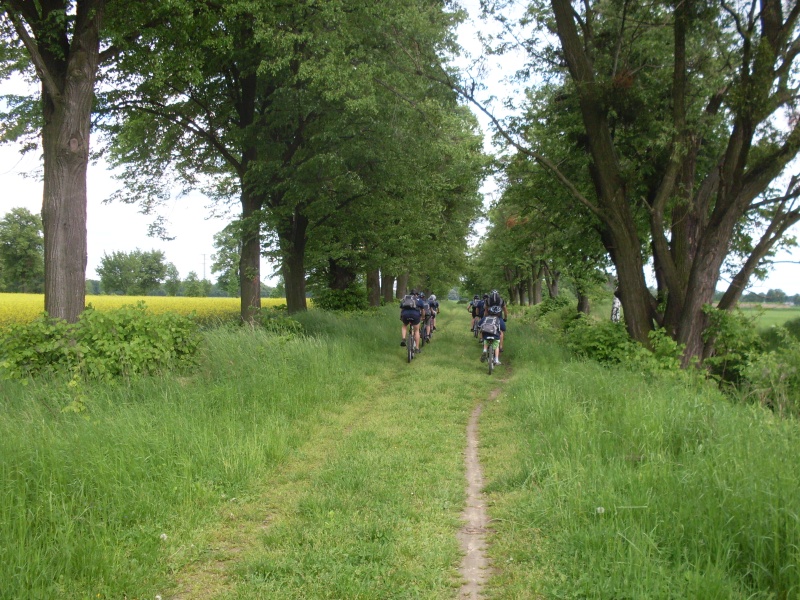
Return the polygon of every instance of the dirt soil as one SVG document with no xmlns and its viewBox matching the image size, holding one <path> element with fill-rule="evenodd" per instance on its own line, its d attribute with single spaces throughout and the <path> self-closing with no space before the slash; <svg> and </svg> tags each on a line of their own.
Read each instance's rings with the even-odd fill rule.
<svg viewBox="0 0 800 600">
<path fill-rule="evenodd" d="M 488 529 L 488 519 L 483 492 L 483 476 L 478 454 L 478 422 L 484 405 L 480 404 L 473 411 L 467 427 L 467 444 L 465 455 L 467 486 L 467 500 L 465 509 L 462 514 L 464 525 L 458 535 L 464 555 L 460 568 L 460 572 L 463 580 L 459 595 L 460 599 L 477 600 L 482 597 L 483 588 L 490 575 L 490 564 L 485 552 Z M 490 394 L 490 401 L 494 401 L 501 390 L 497 389 Z"/>
</svg>

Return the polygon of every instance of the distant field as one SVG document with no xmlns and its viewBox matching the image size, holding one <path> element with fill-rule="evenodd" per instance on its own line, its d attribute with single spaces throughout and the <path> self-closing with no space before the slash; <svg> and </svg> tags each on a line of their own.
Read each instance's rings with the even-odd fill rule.
<svg viewBox="0 0 800 600">
<path fill-rule="evenodd" d="M 119 296 L 99 295 L 86 297 L 86 303 L 101 311 L 144 302 L 149 310 L 155 313 L 172 312 L 183 314 L 195 313 L 200 320 L 207 321 L 236 319 L 240 312 L 240 298 L 214 298 L 139 296 Z M 24 294 L 0 293 L 0 325 L 6 324 L 30 322 L 44 311 L 44 298 L 42 294 Z M 271 307 L 285 304 L 285 299 L 262 298 L 262 307 Z"/>
<path fill-rule="evenodd" d="M 762 305 L 748 304 L 743 303 L 739 306 L 745 314 L 759 314 L 757 321 L 758 326 L 765 329 L 774 326 L 781 325 L 789 320 L 800 318 L 800 307 L 771 306 L 766 304 Z"/>
<path fill-rule="evenodd" d="M 748 315 L 758 315 L 757 322 L 758 327 L 763 329 L 782 324 L 789 320 L 800 318 L 800 307 L 764 304 L 762 305 L 750 303 L 741 303 L 740 307 L 743 312 Z M 592 314 L 595 318 L 602 319 L 610 319 L 611 301 L 599 301 L 592 304 Z"/>
</svg>

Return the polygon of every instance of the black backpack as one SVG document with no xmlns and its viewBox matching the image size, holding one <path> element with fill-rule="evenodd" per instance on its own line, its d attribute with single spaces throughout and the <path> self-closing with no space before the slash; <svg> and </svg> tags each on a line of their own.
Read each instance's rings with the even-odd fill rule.
<svg viewBox="0 0 800 600">
<path fill-rule="evenodd" d="M 412 294 L 407 294 L 402 298 L 400 306 L 404 309 L 417 309 L 417 304 L 416 299 Z"/>
</svg>

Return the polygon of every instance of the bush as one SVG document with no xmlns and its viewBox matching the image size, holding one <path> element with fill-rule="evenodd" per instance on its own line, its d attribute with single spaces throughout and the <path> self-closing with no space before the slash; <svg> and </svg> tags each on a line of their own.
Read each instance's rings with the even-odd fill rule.
<svg viewBox="0 0 800 600">
<path fill-rule="evenodd" d="M 778 350 L 784 342 L 785 338 L 784 336 L 788 333 L 793 339 L 800 340 L 800 317 L 786 321 L 781 327 L 771 327 L 761 332 L 760 335 L 766 349 L 771 350 Z"/>
<path fill-rule="evenodd" d="M 769 351 L 752 355 L 745 367 L 741 370 L 745 383 L 743 387 L 744 397 L 755 401 L 771 409 L 782 416 L 792 415 L 800 418 L 800 341 L 782 326 L 771 329 L 779 342 L 775 348 Z"/>
<path fill-rule="evenodd" d="M 303 333 L 304 328 L 302 324 L 288 315 L 285 310 L 285 305 L 272 308 L 261 308 L 254 317 L 257 324 L 267 331 L 278 335 L 290 337 Z"/>
<path fill-rule="evenodd" d="M 703 311 L 709 316 L 709 324 L 703 335 L 704 341 L 714 340 L 714 355 L 705 359 L 704 364 L 708 369 L 711 376 L 722 384 L 732 384 L 737 385 L 741 383 L 751 355 L 755 355 L 762 351 L 763 344 L 758 334 L 755 322 L 757 316 L 747 316 L 741 310 L 731 311 L 719 310 L 711 306 L 706 306 Z"/>
<path fill-rule="evenodd" d="M 662 329 L 652 331 L 649 335 L 650 350 L 630 338 L 624 325 L 610 321 L 594 322 L 584 315 L 580 315 L 565 327 L 566 345 L 574 354 L 606 364 L 615 364 L 622 365 L 632 370 L 649 373 L 660 372 L 680 373 L 683 347 L 676 342 Z"/>
<path fill-rule="evenodd" d="M 71 324 L 43 315 L 32 322 L 8 327 L 0 337 L 0 370 L 5 378 L 20 379 L 46 374 L 78 375 L 89 378 L 106 379 L 142 374 L 158 373 L 193 364 L 200 339 L 196 324 L 192 318 L 171 313 L 155 315 L 147 312 L 145 304 L 141 302 L 135 306 L 127 306 L 111 311 L 97 312 L 90 305 L 81 315 L 77 323 Z"/>
<path fill-rule="evenodd" d="M 353 311 L 364 310 L 369 307 L 366 289 L 357 283 L 353 283 L 346 290 L 338 290 L 327 288 L 320 289 L 314 293 L 314 305 L 320 309 L 333 311 Z"/>
</svg>

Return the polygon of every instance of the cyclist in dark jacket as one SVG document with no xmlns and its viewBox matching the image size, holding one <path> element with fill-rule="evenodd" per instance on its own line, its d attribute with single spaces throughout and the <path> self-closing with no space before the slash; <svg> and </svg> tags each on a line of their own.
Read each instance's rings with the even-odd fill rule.
<svg viewBox="0 0 800 600">
<path fill-rule="evenodd" d="M 410 292 L 413 297 L 413 306 L 411 307 L 401 305 L 401 309 L 400 318 L 402 322 L 401 335 L 401 346 L 406 346 L 407 327 L 411 325 L 418 353 L 421 351 L 419 326 L 422 318 L 424 317 L 424 305 L 418 296 L 418 294 L 414 289 Z"/>
</svg>

